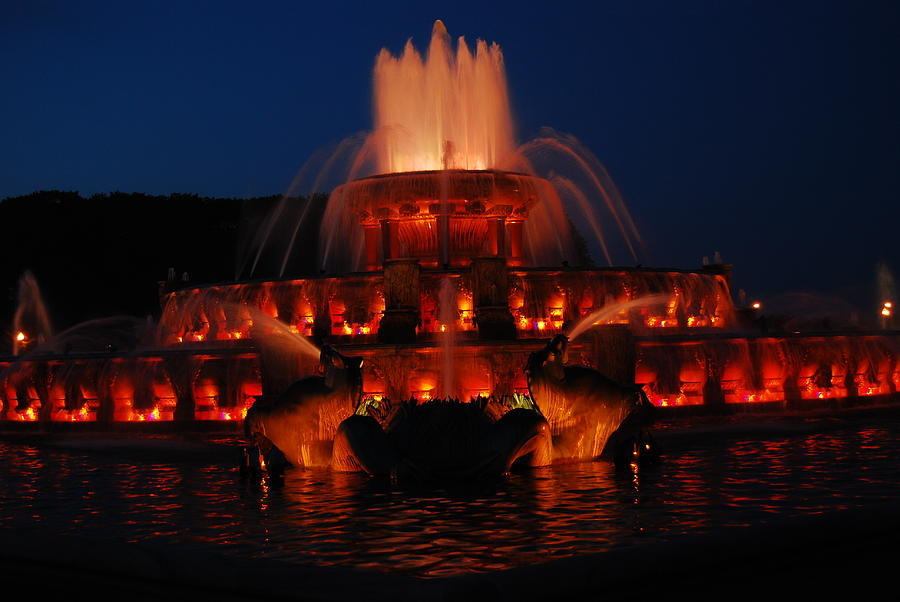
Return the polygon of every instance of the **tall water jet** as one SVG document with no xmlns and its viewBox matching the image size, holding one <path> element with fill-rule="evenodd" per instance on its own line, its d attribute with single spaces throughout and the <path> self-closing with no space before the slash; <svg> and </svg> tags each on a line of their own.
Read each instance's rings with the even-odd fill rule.
<svg viewBox="0 0 900 602">
<path fill-rule="evenodd" d="M 455 338 L 457 317 L 456 288 L 452 280 L 448 277 L 443 277 L 441 281 L 438 295 L 442 364 L 442 389 L 441 394 L 445 399 L 456 395 L 455 380 Z"/>
<path fill-rule="evenodd" d="M 17 304 L 12 325 L 12 345 L 13 355 L 18 355 L 30 346 L 44 342 L 52 336 L 52 328 L 48 313 L 36 279 L 30 271 L 26 271 L 20 278 L 18 285 Z"/>
</svg>

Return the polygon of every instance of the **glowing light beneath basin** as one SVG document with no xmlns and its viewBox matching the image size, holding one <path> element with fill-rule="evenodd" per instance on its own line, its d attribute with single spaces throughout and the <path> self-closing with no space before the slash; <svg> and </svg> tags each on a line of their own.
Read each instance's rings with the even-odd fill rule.
<svg viewBox="0 0 900 602">
<path fill-rule="evenodd" d="M 37 413 L 33 407 L 29 407 L 22 411 L 17 413 L 18 419 L 22 421 L 33 421 L 37 420 Z"/>
</svg>

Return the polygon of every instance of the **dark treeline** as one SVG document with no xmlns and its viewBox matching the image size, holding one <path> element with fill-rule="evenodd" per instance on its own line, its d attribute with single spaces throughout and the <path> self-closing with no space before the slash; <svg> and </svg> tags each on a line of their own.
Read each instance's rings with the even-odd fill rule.
<svg viewBox="0 0 900 602">
<path fill-rule="evenodd" d="M 173 267 L 179 280 L 186 271 L 192 282 L 218 282 L 251 277 L 250 271 L 262 233 L 269 231 L 268 242 L 256 263 L 252 278 L 276 277 L 280 271 L 286 245 L 308 200 L 302 197 L 283 200 L 279 195 L 246 199 L 210 198 L 190 194 L 152 195 L 116 192 L 84 198 L 76 192 L 42 191 L 24 196 L 7 198 L 0 202 L 0 247 L 2 254 L 0 277 L 0 333 L 8 334 L 16 305 L 17 282 L 27 269 L 36 276 L 56 331 L 88 319 L 124 314 L 139 316 L 159 314 L 158 284 Z M 285 269 L 284 276 L 302 276 L 316 273 L 315 251 L 324 198 L 316 195 L 298 234 L 296 246 Z M 264 225 L 276 214 L 271 231 Z"/>
</svg>

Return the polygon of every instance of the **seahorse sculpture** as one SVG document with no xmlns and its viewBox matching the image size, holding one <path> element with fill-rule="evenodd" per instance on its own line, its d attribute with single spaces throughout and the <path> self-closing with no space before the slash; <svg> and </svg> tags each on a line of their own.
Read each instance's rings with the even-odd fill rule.
<svg viewBox="0 0 900 602">
<path fill-rule="evenodd" d="M 584 366 L 567 365 L 568 338 L 564 335 L 557 335 L 542 349 L 531 354 L 526 367 L 526 376 L 531 396 L 541 408 L 548 421 L 553 435 L 555 460 L 591 459 L 602 456 L 623 460 L 631 456 L 651 451 L 651 440 L 645 428 L 650 424 L 652 406 L 640 386 L 617 383 L 596 370 Z"/>
</svg>

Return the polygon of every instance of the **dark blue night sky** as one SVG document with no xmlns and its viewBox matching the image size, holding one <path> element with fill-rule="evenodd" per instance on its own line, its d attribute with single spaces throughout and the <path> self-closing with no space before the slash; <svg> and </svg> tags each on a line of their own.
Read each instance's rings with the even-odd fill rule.
<svg viewBox="0 0 900 602">
<path fill-rule="evenodd" d="M 0 198 L 45 189 L 77 190 L 84 194 L 117 190 L 154 193 L 189 192 L 207 196 L 251 196 L 285 192 L 299 167 L 314 151 L 371 126 L 370 85 L 374 57 L 382 46 L 398 52 L 408 37 L 424 48 L 436 17 L 444 20 L 451 34 L 499 42 L 504 51 L 520 142 L 545 125 L 575 135 L 603 161 L 620 188 L 647 244 L 646 264 L 693 268 L 716 251 L 735 266 L 735 286 L 765 300 L 793 291 L 814 293 L 822 303 L 841 298 L 875 313 L 875 265 L 880 259 L 900 270 L 897 233 L 900 216 L 900 41 L 900 3 L 886 1 L 808 2 L 648 2 L 446 3 L 204 3 L 66 2 L 5 0 L 0 8 L 0 132 Z"/>
</svg>

